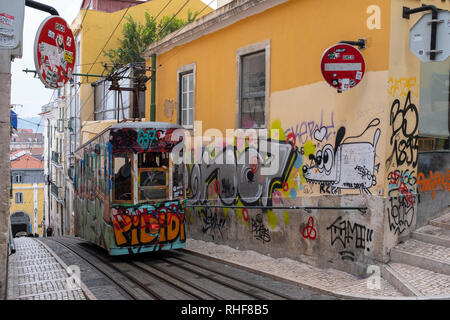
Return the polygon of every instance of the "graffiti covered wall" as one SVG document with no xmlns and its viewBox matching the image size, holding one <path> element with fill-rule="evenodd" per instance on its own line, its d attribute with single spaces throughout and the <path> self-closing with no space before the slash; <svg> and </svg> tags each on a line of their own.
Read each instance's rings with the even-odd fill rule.
<svg viewBox="0 0 450 320">
<path fill-rule="evenodd" d="M 260 147 L 228 142 L 225 146 L 213 152 L 204 145 L 202 155 L 207 155 L 208 162 L 189 165 L 188 173 L 188 202 L 204 207 L 186 209 L 187 235 L 191 237 L 257 251 L 279 257 L 287 256 L 326 266 L 329 260 L 357 273 L 358 265 L 374 259 L 386 261 L 389 255 L 383 248 L 386 205 L 386 178 L 387 136 L 390 132 L 387 108 L 393 102 L 388 100 L 389 64 L 389 5 L 382 1 L 357 1 L 344 13 L 335 2 L 293 1 L 271 9 L 269 14 L 257 15 L 244 20 L 239 24 L 183 45 L 183 54 L 177 55 L 177 61 L 172 60 L 173 52 L 159 54 L 157 64 L 162 64 L 156 96 L 160 106 L 156 113 L 161 120 L 166 120 L 162 107 L 166 99 L 177 101 L 176 83 L 172 81 L 179 67 L 196 61 L 196 119 L 201 120 L 205 129 L 216 128 L 225 133 L 226 128 L 236 128 L 234 104 L 237 97 L 230 93 L 236 92 L 235 58 L 236 50 L 259 41 L 270 40 L 270 89 L 266 127 L 269 131 L 268 143 L 279 146 L 278 169 L 270 174 L 260 174 L 269 157 Z M 320 57 L 326 48 L 342 40 L 343 35 L 363 34 L 372 39 L 372 44 L 362 52 L 368 67 L 363 80 L 353 89 L 340 94 L 324 82 L 320 74 Z M 301 45 L 310 41 L 296 32 L 281 39 L 280 35 L 286 33 L 286 29 L 278 30 L 278 26 L 293 23 L 292 30 L 316 24 L 307 17 L 322 4 L 327 7 L 321 20 L 323 37 L 319 35 L 307 51 Z M 350 18 L 337 28 L 331 24 L 330 12 L 339 12 Z M 221 91 L 216 91 L 214 81 L 204 76 L 204 70 L 221 75 Z M 275 208 L 291 206 L 328 207 L 328 209 L 296 210 Z M 204 55 L 207 45 L 223 48 L 216 56 Z M 216 158 L 233 158 L 236 164 L 220 165 Z M 342 207 L 362 207 L 368 210 L 348 209 L 343 211 Z M 249 159 L 247 165 L 239 164 L 240 157 Z M 292 21 L 303 21 L 298 26 Z M 207 205 L 226 206 L 218 208 Z"/>
<path fill-rule="evenodd" d="M 417 209 L 419 213 L 416 221 L 417 227 L 427 224 L 429 220 L 442 214 L 443 208 L 450 206 L 450 172 L 448 168 L 450 168 L 450 152 L 444 152 L 420 152 L 418 160 L 417 191 L 419 200 Z"/>
<path fill-rule="evenodd" d="M 347 121 L 341 118 L 345 112 L 336 108 L 332 111 L 325 107 L 318 112 L 310 112 L 309 120 L 298 120 L 298 125 L 286 124 L 294 118 L 281 115 L 271 123 L 269 137 L 265 142 L 273 149 L 279 150 L 276 160 L 268 161 L 276 152 L 266 152 L 257 145 L 238 141 L 218 149 L 211 144 L 204 147 L 202 153 L 203 162 L 190 165 L 188 169 L 188 207 L 186 219 L 188 234 L 192 237 L 259 251 L 275 256 L 288 256 L 325 266 L 332 256 L 339 263 L 354 265 L 342 267 L 361 273 L 360 264 L 373 258 L 384 259 L 382 252 L 382 241 L 377 236 L 383 232 L 383 215 L 384 201 L 380 195 L 384 186 L 383 159 L 385 153 L 382 136 L 382 113 L 366 114 L 366 120 L 354 125 L 346 125 Z M 329 209 L 291 210 L 288 206 L 301 206 L 326 207 Z M 263 174 L 264 169 L 274 162 L 280 164 L 269 174 Z M 368 210 L 349 209 L 341 211 L 341 207 L 360 207 Z M 377 75 L 370 81 L 383 81 L 383 77 Z M 234 164 L 223 164 L 225 159 L 233 159 Z M 200 208 L 189 208 L 189 204 L 204 205 Z M 281 106 L 276 112 L 282 112 Z M 276 98 L 280 100 L 280 92 Z M 289 105 L 285 111 L 289 113 Z"/>
<path fill-rule="evenodd" d="M 175 79 L 179 69 L 195 63 L 194 80 L 194 119 L 201 121 L 205 130 L 214 129 L 224 133 L 228 129 L 239 128 L 240 97 L 239 52 L 252 53 L 251 48 L 264 43 L 265 65 L 264 128 L 270 131 L 266 142 L 279 147 L 277 170 L 268 174 L 261 174 L 272 156 L 259 146 L 229 141 L 213 151 L 204 144 L 199 157 L 205 156 L 206 162 L 189 165 L 187 180 L 189 201 L 200 208 L 187 208 L 186 213 L 187 233 L 189 237 L 226 244 L 242 249 L 250 249 L 276 256 L 307 260 L 320 265 L 339 264 L 347 271 L 357 271 L 358 266 L 374 261 L 388 261 L 391 248 L 414 229 L 417 217 L 418 151 L 418 122 L 420 83 L 419 61 L 408 49 L 409 30 L 420 16 L 413 16 L 408 20 L 402 18 L 402 6 L 417 7 L 424 1 L 412 0 L 370 1 L 318 1 L 286 1 L 253 15 L 234 17 L 240 21 L 212 30 L 205 24 L 205 31 L 197 37 L 182 37 L 194 29 L 166 43 L 155 44 L 147 53 L 157 54 L 158 76 L 156 95 L 156 116 L 159 121 L 173 121 L 180 114 L 164 112 L 168 100 L 180 105 L 179 84 Z M 339 93 L 324 82 L 320 70 L 320 60 L 325 49 L 343 40 L 356 40 L 362 37 L 367 40 L 367 47 L 361 50 L 367 68 L 362 81 L 350 90 Z M 289 206 L 321 208 L 291 210 Z M 221 164 L 220 158 L 230 159 L 235 163 Z M 238 163 L 241 158 L 249 158 L 247 164 Z M 448 6 L 440 1 L 430 1 L 437 5 Z M 209 54 L 211 48 L 217 49 L 214 55 Z M 314 39 L 308 31 L 314 28 Z M 335 24 L 336 17 L 340 17 L 340 24 Z M 423 189 L 430 184 L 423 180 Z"/>
</svg>

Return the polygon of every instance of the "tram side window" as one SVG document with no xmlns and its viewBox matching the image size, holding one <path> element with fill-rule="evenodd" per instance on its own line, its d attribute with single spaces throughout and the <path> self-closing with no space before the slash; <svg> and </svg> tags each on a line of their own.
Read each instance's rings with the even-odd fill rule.
<svg viewBox="0 0 450 320">
<path fill-rule="evenodd" d="M 132 200 L 132 169 L 131 154 L 120 154 L 118 155 L 114 155 L 113 165 L 114 169 L 114 200 L 119 201 L 124 201 L 128 202 Z"/>
<path fill-rule="evenodd" d="M 145 200 L 168 199 L 168 178 L 169 154 L 165 152 L 147 152 L 138 154 L 139 188 L 139 200 Z"/>
</svg>

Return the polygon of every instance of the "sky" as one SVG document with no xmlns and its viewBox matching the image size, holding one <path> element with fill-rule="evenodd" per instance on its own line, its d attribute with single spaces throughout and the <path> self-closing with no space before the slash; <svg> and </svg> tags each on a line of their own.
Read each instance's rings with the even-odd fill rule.
<svg viewBox="0 0 450 320">
<path fill-rule="evenodd" d="M 23 69 L 36 70 L 34 60 L 33 50 L 36 33 L 42 21 L 50 15 L 48 13 L 25 6 L 25 15 L 23 33 L 23 50 L 21 59 L 16 59 L 12 62 L 11 71 L 12 75 L 11 84 L 11 104 L 15 105 L 14 111 L 22 118 L 35 117 L 41 112 L 41 107 L 50 102 L 54 90 L 45 88 L 39 78 L 35 78 L 33 73 L 26 73 L 22 71 Z M 38 0 L 38 2 L 46 4 L 55 8 L 63 19 L 70 25 L 79 12 L 82 0 Z M 210 5 L 216 8 L 216 0 Z M 207 4 L 210 3 L 210 0 L 201 0 Z"/>
</svg>

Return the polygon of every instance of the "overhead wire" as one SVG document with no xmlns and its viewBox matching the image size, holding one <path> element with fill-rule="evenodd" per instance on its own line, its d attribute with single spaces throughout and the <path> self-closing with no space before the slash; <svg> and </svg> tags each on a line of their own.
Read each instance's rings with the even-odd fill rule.
<svg viewBox="0 0 450 320">
<path fill-rule="evenodd" d="M 96 62 L 100 55 L 103 51 L 109 42 L 115 32 L 125 16 L 128 11 L 132 5 L 130 4 L 126 9 L 124 13 L 119 21 L 116 25 L 112 32 L 108 38 L 102 49 L 101 49 L 96 58 L 94 61 L 94 63 Z M 89 73 L 92 69 L 93 65 L 92 65 L 87 73 L 89 74 Z"/>
<path fill-rule="evenodd" d="M 194 21 L 198 20 L 200 18 L 200 14 L 207 8 L 215 1 L 218 1 L 216 0 L 212 0 L 207 4 L 198 12 L 197 17 Z M 179 52 L 174 52 L 176 53 L 166 59 L 166 61 L 169 60 L 175 56 L 180 52 L 181 52 L 182 48 L 181 47 L 175 48 L 173 49 Z M 182 31 L 183 27 L 177 30 L 172 33 L 171 32 L 172 38 L 173 40 L 177 35 L 179 33 Z"/>
<path fill-rule="evenodd" d="M 181 11 L 191 0 L 187 0 L 182 6 L 172 17 L 166 24 L 158 33 L 156 37 L 157 39 L 167 27 Z"/>
<path fill-rule="evenodd" d="M 98 63 L 97 60 L 109 42 L 128 11 L 131 6 L 127 7 L 124 13 L 119 21 L 108 38 L 104 45 L 98 54 L 94 62 L 86 64 L 87 65 L 92 64 L 88 71 L 87 74 L 92 70 L 93 66 Z M 175 18 L 181 11 L 191 0 L 187 0 L 164 26 L 159 32 L 158 35 L 159 36 Z M 94 96 L 95 90 L 93 90 L 90 94 L 84 101 L 80 102 L 80 108 L 76 112 L 81 116 L 82 111 L 86 106 L 87 102 Z M 163 8 L 159 12 L 154 19 L 156 20 L 159 16 L 168 6 L 173 0 L 169 0 Z M 101 102 L 102 103 L 106 100 L 111 92 L 110 90 L 107 95 L 104 96 Z M 213 0 L 202 9 L 199 14 L 205 10 L 214 0 Z M 87 119 L 89 119 L 95 112 L 95 108 L 91 113 Z M 86 123 L 80 125 L 80 130 L 88 124 Z M 77 92 L 81 86 L 81 83 L 74 94 L 76 96 Z"/>
</svg>

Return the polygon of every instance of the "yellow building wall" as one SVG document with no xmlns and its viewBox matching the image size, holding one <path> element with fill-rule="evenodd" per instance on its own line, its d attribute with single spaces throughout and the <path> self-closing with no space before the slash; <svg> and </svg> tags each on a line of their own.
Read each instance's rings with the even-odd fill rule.
<svg viewBox="0 0 450 320">
<path fill-rule="evenodd" d="M 37 189 L 37 224 L 38 226 L 37 231 L 34 227 L 34 193 L 33 184 L 12 184 L 13 192 L 13 196 L 11 200 L 10 209 L 10 215 L 20 211 L 28 214 L 30 218 L 30 224 L 32 228 L 32 232 L 33 234 L 37 233 L 39 236 L 43 236 L 45 231 L 42 222 L 44 218 L 44 183 L 40 183 L 36 185 Z M 23 203 L 19 204 L 15 203 L 15 192 L 23 192 Z"/>
<path fill-rule="evenodd" d="M 162 0 L 153 0 L 132 7 L 127 10 L 127 8 L 111 13 L 89 10 L 85 16 L 86 10 L 81 10 L 72 24 L 72 29 L 76 28 L 83 20 L 80 43 L 81 43 L 80 56 L 81 73 L 98 74 L 106 74 L 102 64 L 110 62 L 101 50 L 105 52 L 119 47 L 120 43 L 119 39 L 123 39 L 122 31 L 124 23 L 127 23 L 126 17 L 132 16 L 135 21 L 144 24 L 146 12 L 155 17 L 166 5 L 168 1 Z M 80 90 L 80 99 L 82 107 L 81 121 L 94 120 L 93 110 L 94 108 L 94 99 L 93 88 L 88 84 L 101 79 L 97 77 L 88 78 L 82 77 L 82 84 Z M 178 13 L 177 18 L 187 19 L 188 10 L 200 12 L 206 6 L 201 0 L 191 0 L 188 5 Z M 185 1 L 181 0 L 176 0 L 170 2 L 158 17 L 158 20 L 167 15 L 171 17 L 181 8 Z M 208 7 L 199 16 L 203 16 L 212 10 Z M 114 29 L 115 30 L 112 36 L 110 36 Z M 92 64 L 99 61 L 100 63 Z"/>
<path fill-rule="evenodd" d="M 225 137 L 225 130 L 236 128 L 237 50 L 264 41 L 270 41 L 270 69 L 265 71 L 269 79 L 268 118 L 266 129 L 279 129 L 278 139 L 284 142 L 289 135 L 296 137 L 291 153 L 296 153 L 295 161 L 288 162 L 282 175 L 269 177 L 281 181 L 268 195 L 273 206 L 292 205 L 330 206 L 338 209 L 347 206 L 365 206 L 369 209 L 365 213 L 354 210 L 291 210 L 273 209 L 264 210 L 260 221 L 264 222 L 266 241 L 273 240 L 269 246 L 264 240 L 262 245 L 248 235 L 262 237 L 253 227 L 258 224 L 250 207 L 256 202 L 248 204 L 241 200 L 239 191 L 232 203 L 245 209 L 224 209 L 217 219 L 231 219 L 232 230 L 226 234 L 226 228 L 206 232 L 208 218 L 215 215 L 207 207 L 188 216 L 191 234 L 202 239 L 210 239 L 230 245 L 253 249 L 276 256 L 283 254 L 296 258 L 299 254 L 316 255 L 320 261 L 333 257 L 334 262 L 349 259 L 366 263 L 366 258 L 388 262 L 391 248 L 397 244 L 399 238 L 414 230 L 417 213 L 417 195 L 414 187 L 400 185 L 403 180 L 396 177 L 417 176 L 418 138 L 415 115 L 419 111 L 420 61 L 409 51 L 409 30 L 423 14 L 413 14 L 409 20 L 402 18 L 402 7 L 418 8 L 423 4 L 433 4 L 440 8 L 450 10 L 450 2 L 409 0 L 374 1 L 364 0 L 291 0 L 253 16 L 248 17 L 225 28 L 159 54 L 156 59 L 156 121 L 176 122 L 178 109 L 177 72 L 183 66 L 195 64 L 195 120 L 202 121 L 202 133 L 211 128 L 219 129 Z M 363 79 L 355 88 L 339 93 L 325 82 L 320 71 L 321 56 L 327 48 L 343 40 L 355 41 L 361 38 L 367 39 L 367 48 L 360 50 L 365 59 L 366 71 Z M 345 140 L 341 144 L 340 166 L 346 165 L 347 171 L 338 171 L 341 180 L 346 176 L 372 180 L 373 184 L 368 187 L 357 187 L 358 183 L 341 186 L 334 190 L 332 184 L 327 187 L 317 179 L 306 182 L 304 170 L 314 168 L 309 155 L 317 156 L 328 145 L 334 148 L 340 127 L 345 128 Z M 211 169 L 205 165 L 196 171 L 190 169 L 189 175 L 201 180 L 191 182 L 196 189 L 193 199 L 207 200 L 217 204 L 230 204 L 222 201 L 224 186 L 230 194 L 237 188 L 245 188 L 245 194 L 255 195 L 244 175 L 236 177 L 241 182 L 233 185 L 232 172 L 214 176 Z M 356 228 L 356 223 L 366 231 L 365 245 L 344 243 L 345 228 Z M 315 137 L 316 130 L 327 126 L 327 136 L 321 140 Z M 355 254 L 351 258 L 338 255 L 336 249 L 346 250 Z M 146 114 L 149 121 L 150 92 L 146 91 Z M 370 157 L 366 157 L 369 144 L 375 148 Z M 253 185 L 254 189 L 263 188 L 265 181 Z M 355 265 L 346 264 L 344 270 L 354 270 Z M 367 162 L 373 167 L 368 173 L 365 169 Z M 314 229 L 314 238 L 310 233 Z"/>
<path fill-rule="evenodd" d="M 157 55 L 156 92 L 156 121 L 177 122 L 177 107 L 170 117 L 165 116 L 164 107 L 168 101 L 177 101 L 177 69 L 185 65 L 196 62 L 195 120 L 201 120 L 203 132 L 211 127 L 223 131 L 236 128 L 236 50 L 258 42 L 270 40 L 270 75 L 269 120 L 266 128 L 281 128 L 283 132 L 296 134 L 296 145 L 300 150 L 308 140 L 316 143 L 316 147 L 324 147 L 313 141 L 313 130 L 308 129 L 309 124 L 316 126 L 329 126 L 328 142 L 333 143 L 339 126 L 346 126 L 346 136 L 359 136 L 373 120 L 380 128 L 387 123 L 384 108 L 387 103 L 386 85 L 388 80 L 389 56 L 390 5 L 388 1 L 351 0 L 335 1 L 293 0 L 240 21 L 230 26 L 175 48 L 165 53 Z M 367 39 L 367 48 L 360 50 L 365 59 L 366 71 L 363 80 L 355 88 L 339 94 L 324 81 L 320 69 L 320 63 L 323 52 L 329 47 L 343 40 L 357 41 L 360 37 Z M 384 172 L 385 130 L 381 130 L 381 137 L 376 148 L 377 160 L 380 165 L 379 172 Z M 319 194 L 319 186 L 300 186 L 298 192 Z M 373 193 L 383 192 L 385 181 L 380 176 Z M 360 140 L 372 142 L 375 128 L 371 128 Z M 148 120 L 150 95 L 147 90 L 146 113 Z M 374 17 L 372 9 L 375 5 L 379 11 L 379 17 Z M 298 185 L 293 182 L 296 173 L 303 174 L 296 169 L 291 178 L 291 185 Z M 374 28 L 374 18 L 379 25 Z"/>
</svg>

